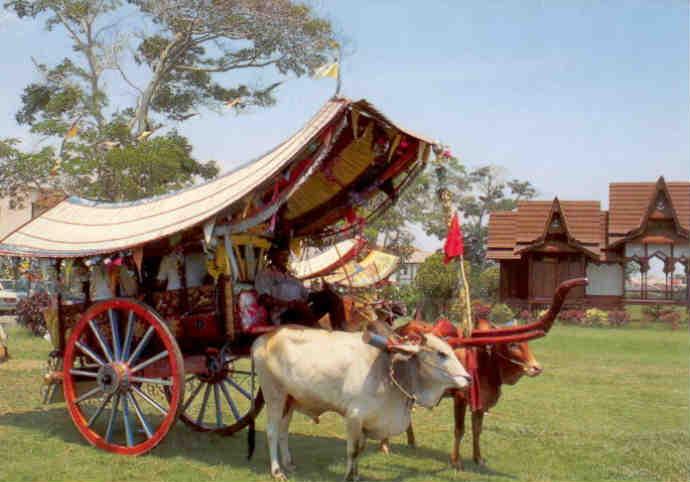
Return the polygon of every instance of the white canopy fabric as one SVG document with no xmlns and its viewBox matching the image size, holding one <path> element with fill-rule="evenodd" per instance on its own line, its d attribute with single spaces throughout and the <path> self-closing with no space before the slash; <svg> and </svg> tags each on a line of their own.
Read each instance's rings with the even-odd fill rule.
<svg viewBox="0 0 690 482">
<path fill-rule="evenodd" d="M 342 98 L 334 98 L 326 103 L 307 124 L 289 139 L 258 159 L 207 183 L 165 195 L 132 202 L 114 203 L 93 201 L 75 197 L 68 198 L 0 240 L 0 255 L 58 258 L 75 258 L 115 252 L 137 247 L 205 223 L 223 211 L 260 190 L 297 165 L 309 150 L 316 147 L 310 164 L 302 170 L 297 169 L 294 182 L 273 201 L 251 217 L 230 227 L 232 232 L 240 232 L 268 219 L 314 175 L 325 161 L 346 124 L 348 110 L 356 110 L 419 141 L 420 152 L 427 152 L 433 141 L 406 130 L 394 124 L 364 100 L 355 102 Z"/>
<path fill-rule="evenodd" d="M 353 238 L 339 242 L 322 252 L 316 255 L 303 260 L 297 261 L 291 263 L 291 269 L 295 276 L 300 279 L 307 279 L 330 274 L 354 257 L 362 245 L 362 240 L 357 238 Z"/>
<path fill-rule="evenodd" d="M 350 288 L 366 288 L 377 284 L 387 279 L 396 269 L 399 262 L 399 257 L 392 254 L 377 250 L 372 250 L 362 261 L 358 262 L 354 260 L 346 264 L 341 268 L 335 271 L 330 275 L 324 278 L 327 282 L 344 286 Z"/>
<path fill-rule="evenodd" d="M 307 124 L 288 140 L 257 160 L 207 183 L 166 195 L 133 202 L 117 203 L 98 202 L 75 197 L 70 197 L 9 235 L 0 241 L 0 254 L 54 257 L 79 257 L 122 250 L 165 237 L 203 222 L 252 191 L 255 187 L 280 171 L 292 161 L 294 157 L 348 106 L 348 102 L 338 99 L 328 102 Z"/>
</svg>

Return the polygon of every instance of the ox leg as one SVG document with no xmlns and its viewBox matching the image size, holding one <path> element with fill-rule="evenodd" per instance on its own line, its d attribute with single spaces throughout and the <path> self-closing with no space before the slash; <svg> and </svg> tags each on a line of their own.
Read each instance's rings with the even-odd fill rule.
<svg viewBox="0 0 690 482">
<path fill-rule="evenodd" d="M 270 466 L 271 474 L 276 480 L 283 481 L 288 480 L 283 472 L 279 462 L 279 442 L 281 431 L 281 424 L 285 401 L 287 397 L 283 394 L 281 397 L 278 393 L 270 394 L 266 393 L 267 420 L 266 433 L 267 437 L 270 461 Z"/>
<path fill-rule="evenodd" d="M 279 445 L 281 463 L 284 469 L 288 471 L 293 471 L 296 469 L 288 445 L 289 427 L 294 410 L 293 408 L 289 408 L 282 418 L 280 422 Z"/>
<path fill-rule="evenodd" d="M 386 438 L 381 441 L 380 446 L 380 450 L 383 454 L 388 455 L 390 454 L 390 447 L 389 440 L 390 439 Z"/>
<path fill-rule="evenodd" d="M 409 447 L 416 447 L 416 440 L 412 424 L 410 421 L 410 424 L 406 432 L 407 438 L 407 442 Z"/>
<path fill-rule="evenodd" d="M 358 471 L 358 461 L 357 459 L 364 444 L 362 439 L 364 438 L 361 420 L 349 418 L 346 420 L 347 442 L 347 466 L 345 478 L 346 481 L 355 481 L 359 480 Z"/>
<path fill-rule="evenodd" d="M 480 411 L 472 412 L 472 424 L 473 446 L 473 459 L 477 464 L 481 466 L 485 466 L 486 462 L 481 456 L 480 445 L 480 436 L 482 431 L 482 427 L 484 415 L 484 411 L 478 410 Z"/>
<path fill-rule="evenodd" d="M 454 398 L 454 418 L 455 422 L 454 437 L 454 442 L 451 457 L 451 465 L 457 470 L 463 470 L 463 463 L 460 454 L 460 446 L 465 430 L 465 417 L 467 404 L 464 399 L 456 395 Z"/>
</svg>

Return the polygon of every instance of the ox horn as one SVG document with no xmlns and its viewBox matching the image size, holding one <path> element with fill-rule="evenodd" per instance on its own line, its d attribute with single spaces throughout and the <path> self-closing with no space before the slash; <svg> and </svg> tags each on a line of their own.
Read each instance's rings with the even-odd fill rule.
<svg viewBox="0 0 690 482">
<path fill-rule="evenodd" d="M 540 319 L 537 323 L 542 325 L 546 334 L 550 330 L 556 318 L 562 307 L 568 293 L 571 289 L 577 286 L 584 286 L 588 284 L 588 278 L 577 278 L 565 281 L 559 285 L 554 295 L 551 305 L 547 311 Z"/>
<path fill-rule="evenodd" d="M 403 353 L 409 355 L 418 353 L 422 344 L 424 343 L 424 339 L 420 337 L 421 339 L 419 343 L 410 343 L 409 340 L 403 339 L 395 339 L 392 337 L 389 338 L 366 330 L 363 334 L 362 338 L 364 342 L 377 348 L 383 351 Z"/>
</svg>

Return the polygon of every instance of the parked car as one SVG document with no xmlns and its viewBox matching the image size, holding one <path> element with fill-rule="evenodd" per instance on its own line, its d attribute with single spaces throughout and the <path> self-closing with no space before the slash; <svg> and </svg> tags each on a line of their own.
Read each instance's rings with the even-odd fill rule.
<svg viewBox="0 0 690 482">
<path fill-rule="evenodd" d="M 0 283 L 0 313 L 13 313 L 15 312 L 18 300 L 18 296 L 16 292 L 3 288 L 5 287 Z"/>
</svg>

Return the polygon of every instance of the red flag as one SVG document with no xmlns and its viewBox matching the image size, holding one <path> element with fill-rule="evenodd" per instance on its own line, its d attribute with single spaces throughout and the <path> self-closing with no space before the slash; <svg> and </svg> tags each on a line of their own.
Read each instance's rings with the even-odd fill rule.
<svg viewBox="0 0 690 482">
<path fill-rule="evenodd" d="M 464 254 L 464 244 L 463 235 L 457 213 L 455 213 L 452 219 L 447 237 L 444 246 L 444 250 L 445 256 L 444 263 L 447 264 L 453 259 Z"/>
</svg>

